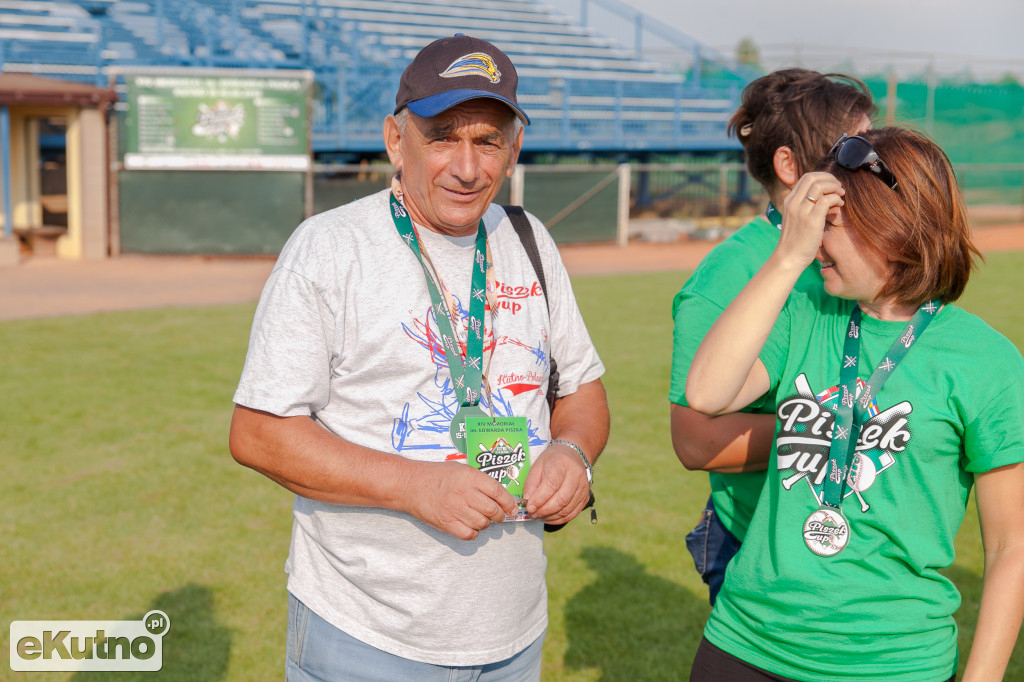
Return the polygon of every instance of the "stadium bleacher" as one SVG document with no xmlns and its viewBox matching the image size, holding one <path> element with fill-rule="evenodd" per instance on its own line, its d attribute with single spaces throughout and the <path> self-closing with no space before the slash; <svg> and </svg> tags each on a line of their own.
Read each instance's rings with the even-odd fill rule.
<svg viewBox="0 0 1024 682">
<path fill-rule="evenodd" d="M 24 69 L 36 74 L 65 78 L 78 81 L 95 81 L 100 77 L 101 25 L 85 9 L 74 4 L 43 1 L 0 0 L 0 63 L 5 71 L 23 70 L 15 67 L 24 64 L 32 65 L 32 69 Z"/>
<path fill-rule="evenodd" d="M 108 85 L 112 66 L 308 69 L 315 74 L 313 149 L 325 155 L 382 152 L 381 120 L 391 109 L 401 71 L 418 49 L 434 39 L 461 31 L 492 41 L 507 51 L 519 71 L 521 100 L 534 122 L 524 152 L 618 151 L 672 152 L 736 148 L 724 128 L 747 76 L 733 65 L 712 59 L 688 72 L 652 61 L 535 0 L 181 0 L 79 0 L 75 2 L 0 0 L 0 69 Z M 714 79 L 700 76 L 702 70 L 719 75 Z"/>
</svg>

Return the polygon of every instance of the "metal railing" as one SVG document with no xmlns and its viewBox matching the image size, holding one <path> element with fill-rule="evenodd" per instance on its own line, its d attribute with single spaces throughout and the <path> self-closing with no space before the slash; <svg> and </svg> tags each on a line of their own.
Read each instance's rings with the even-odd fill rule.
<svg viewBox="0 0 1024 682">
<path fill-rule="evenodd" d="M 574 18 L 583 26 L 608 37 L 631 49 L 637 59 L 655 61 L 674 71 L 684 74 L 690 87 L 697 88 L 713 85 L 713 81 L 738 82 L 743 84 L 761 75 L 760 71 L 701 43 L 692 37 L 618 0 L 546 0 L 560 11 Z"/>
</svg>

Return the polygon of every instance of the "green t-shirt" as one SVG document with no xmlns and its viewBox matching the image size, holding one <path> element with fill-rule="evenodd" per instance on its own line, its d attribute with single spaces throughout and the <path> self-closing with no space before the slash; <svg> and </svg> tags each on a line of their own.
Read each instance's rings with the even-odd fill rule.
<svg viewBox="0 0 1024 682">
<path fill-rule="evenodd" d="M 955 586 L 939 572 L 954 561 L 954 539 L 963 518 L 974 474 L 1024 460 L 1024 358 L 1009 341 L 978 318 L 951 304 L 942 308 L 882 388 L 861 431 L 842 509 L 851 530 L 847 547 L 833 557 L 816 556 L 803 542 L 803 523 L 819 505 L 841 361 L 852 302 L 821 296 L 791 298 L 761 355 L 777 393 L 776 439 L 768 476 L 742 548 L 733 561 L 704 635 L 715 645 L 762 669 L 797 680 L 947 680 L 957 667 L 957 633 L 953 615 L 961 601 Z M 861 381 L 867 379 L 908 325 L 862 316 L 858 369 Z"/>
<path fill-rule="evenodd" d="M 780 230 L 759 215 L 712 250 L 703 260 L 673 300 L 674 336 L 670 397 L 673 403 L 685 405 L 685 383 L 692 359 L 704 336 L 724 310 L 765 262 L 778 243 Z M 765 472 L 726 474 L 711 472 L 709 477 L 715 509 L 725 528 L 739 540 L 743 540 L 765 479 Z M 798 290 L 809 287 L 821 289 L 820 268 L 814 263 L 804 271 L 797 285 Z M 774 398 L 770 393 L 744 410 L 762 414 L 774 414 Z"/>
</svg>

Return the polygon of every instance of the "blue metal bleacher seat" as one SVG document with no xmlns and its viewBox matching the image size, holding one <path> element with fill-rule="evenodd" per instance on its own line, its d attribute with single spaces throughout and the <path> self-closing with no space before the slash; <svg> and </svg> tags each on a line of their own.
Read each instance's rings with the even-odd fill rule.
<svg viewBox="0 0 1024 682">
<path fill-rule="evenodd" d="M 312 146 L 319 152 L 373 153 L 382 151 L 381 120 L 393 108 L 393 97 L 403 67 L 422 46 L 437 38 L 463 31 L 501 45 L 518 67 L 522 102 L 534 122 L 527 140 L 528 149 L 556 151 L 591 150 L 688 150 L 732 147 L 725 134 L 725 123 L 745 79 L 726 64 L 713 65 L 726 76 L 722 84 L 710 84 L 648 59 L 535 0 L 178 0 L 0 0 L 0 70 L 31 72 L 107 84 L 109 66 L 276 68 L 313 70 L 317 82 Z"/>
</svg>

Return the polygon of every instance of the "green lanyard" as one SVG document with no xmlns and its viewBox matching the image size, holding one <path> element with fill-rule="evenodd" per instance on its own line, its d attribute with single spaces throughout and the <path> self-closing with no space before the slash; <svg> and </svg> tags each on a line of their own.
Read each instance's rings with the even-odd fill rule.
<svg viewBox="0 0 1024 682">
<path fill-rule="evenodd" d="M 771 201 L 769 203 L 766 210 L 766 218 L 774 227 L 781 229 L 783 217 L 781 214 Z"/>
<path fill-rule="evenodd" d="M 486 231 L 482 219 L 478 226 L 472 275 L 466 348 L 466 358 L 464 363 L 456 344 L 456 337 L 449 309 L 438 289 L 423 258 L 422 250 L 414 228 L 406 210 L 391 193 L 390 202 L 393 220 L 399 235 L 417 257 L 423 269 L 449 367 L 455 392 L 461 407 L 474 406 L 479 402 L 482 379 L 484 320 L 486 289 Z"/>
<path fill-rule="evenodd" d="M 828 470 L 829 474 L 823 485 L 821 503 L 832 508 L 840 508 L 847 483 L 847 473 L 854 457 L 861 425 L 864 421 L 867 408 L 879 393 L 884 383 L 889 378 L 934 317 L 941 304 L 940 300 L 933 300 L 922 305 L 911 319 L 900 338 L 894 343 L 883 360 L 877 366 L 864 387 L 861 396 L 855 399 L 856 393 L 861 314 L 860 306 L 855 304 L 851 314 L 844 346 L 844 356 L 840 376 L 840 395 L 833 428 L 833 434 L 829 452 Z"/>
</svg>

